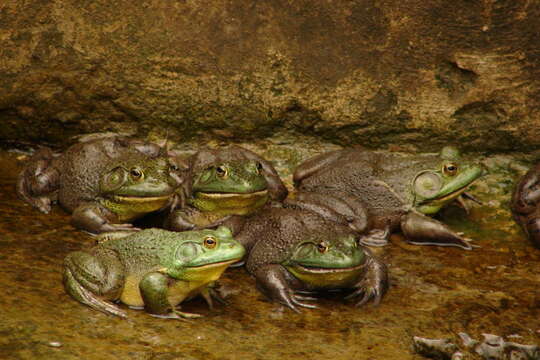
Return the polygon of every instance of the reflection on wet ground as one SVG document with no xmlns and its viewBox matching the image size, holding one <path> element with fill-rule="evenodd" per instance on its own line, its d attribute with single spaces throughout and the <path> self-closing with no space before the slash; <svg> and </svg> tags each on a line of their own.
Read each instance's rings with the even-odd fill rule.
<svg viewBox="0 0 540 360">
<path fill-rule="evenodd" d="M 201 298 L 187 302 L 182 309 L 203 314 L 204 318 L 191 321 L 164 320 L 150 317 L 142 311 L 128 310 L 129 320 L 124 320 L 93 311 L 68 297 L 63 290 L 61 280 L 62 262 L 67 253 L 94 244 L 91 237 L 69 226 L 69 216 L 56 206 L 50 215 L 42 214 L 17 199 L 14 190 L 15 178 L 22 163 L 14 153 L 1 152 L 0 203 L 2 218 L 0 222 L 0 308 L 2 312 L 0 324 L 0 359 L 105 359 L 283 359 L 287 358 L 332 359 L 420 359 L 410 351 L 414 335 L 432 338 L 453 337 L 461 331 L 480 339 L 482 332 L 505 336 L 518 335 L 520 344 L 540 344 L 540 251 L 531 246 L 511 219 L 507 204 L 513 178 L 502 181 L 503 175 L 490 175 L 471 190 L 486 205 L 473 207 L 468 218 L 461 208 L 451 206 L 440 215 L 452 227 L 472 238 L 481 247 L 471 251 L 448 248 L 409 246 L 398 236 L 392 237 L 392 245 L 375 251 L 389 266 L 391 288 L 380 306 L 355 307 L 338 299 L 329 298 L 321 299 L 317 310 L 304 310 L 300 315 L 266 301 L 254 287 L 254 282 L 241 267 L 225 272 L 223 283 L 230 293 L 228 306 L 218 306 L 211 312 Z M 277 158 L 281 174 L 290 182 L 290 169 L 305 156 L 276 146 L 271 149 L 252 148 L 264 156 Z M 490 159 L 486 164 L 496 169 L 502 161 Z"/>
</svg>

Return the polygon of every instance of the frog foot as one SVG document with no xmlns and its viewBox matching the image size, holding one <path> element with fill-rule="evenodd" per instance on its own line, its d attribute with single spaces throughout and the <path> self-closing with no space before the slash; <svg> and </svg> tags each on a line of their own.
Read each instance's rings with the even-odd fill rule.
<svg viewBox="0 0 540 360">
<path fill-rule="evenodd" d="M 372 229 L 365 235 L 360 238 L 360 243 L 367 246 L 380 247 L 385 246 L 389 244 L 390 232 L 390 228 L 386 227 L 385 229 Z"/>
<path fill-rule="evenodd" d="M 465 238 L 453 231 L 446 225 L 434 219 L 415 211 L 411 211 L 401 219 L 401 229 L 407 241 L 412 244 L 419 245 L 452 246 L 459 247 L 466 250 L 470 250 L 474 247 L 469 243 L 470 239 Z"/>
<path fill-rule="evenodd" d="M 217 300 L 220 304 L 226 305 L 228 304 L 224 297 L 221 294 L 218 287 L 213 283 L 210 285 L 205 289 L 201 291 L 201 295 L 205 300 L 207 303 L 210 309 L 213 310 L 214 306 L 213 305 L 213 299 Z"/>
<path fill-rule="evenodd" d="M 291 288 L 288 282 L 288 278 L 291 276 L 285 268 L 280 265 L 272 264 L 258 270 L 255 274 L 257 281 L 257 286 L 271 299 L 278 302 L 296 312 L 300 313 L 299 307 L 303 307 L 313 309 L 317 308 L 317 306 L 304 301 L 316 301 L 317 299 L 313 297 L 305 295 Z"/>
<path fill-rule="evenodd" d="M 361 297 L 356 303 L 356 307 L 359 307 L 365 304 L 372 299 L 375 305 L 378 305 L 388 288 L 388 278 L 386 266 L 375 258 L 371 257 L 366 265 L 367 269 L 366 273 L 362 280 L 355 285 L 352 293 L 345 297 L 345 300 Z"/>
<path fill-rule="evenodd" d="M 186 321 L 192 319 L 203 317 L 203 315 L 194 313 L 183 312 L 175 309 L 173 309 L 170 313 L 164 314 L 156 314 L 150 313 L 150 315 L 157 318 L 166 319 L 171 319 L 184 320 Z"/>
</svg>

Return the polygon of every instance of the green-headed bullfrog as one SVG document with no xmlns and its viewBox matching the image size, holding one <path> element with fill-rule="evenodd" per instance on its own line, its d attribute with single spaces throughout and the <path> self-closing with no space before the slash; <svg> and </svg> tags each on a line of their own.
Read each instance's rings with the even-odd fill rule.
<svg viewBox="0 0 540 360">
<path fill-rule="evenodd" d="M 214 230 L 208 230 L 181 232 L 172 232 L 160 229 L 148 229 L 137 232 L 113 232 L 100 235 L 104 240 L 88 251 L 77 251 L 69 254 L 64 261 L 64 286 L 67 293 L 80 302 L 96 310 L 125 318 L 127 313 L 111 302 L 119 301 L 134 308 L 143 308 L 153 316 L 170 318 L 193 318 L 201 315 L 182 312 L 176 308 L 184 300 L 201 294 L 212 308 L 212 296 L 216 296 L 210 285 L 216 281 L 230 264 L 242 258 L 245 252 L 244 247 L 232 237 L 230 230 L 224 226 Z"/>
<path fill-rule="evenodd" d="M 407 156 L 397 153 L 382 153 L 364 150 L 360 148 L 351 148 L 322 154 L 306 161 L 297 168 L 294 174 L 295 187 L 302 192 L 312 193 L 321 198 L 325 197 L 347 203 L 356 203 L 357 208 L 362 208 L 361 204 L 365 205 L 365 211 L 369 217 L 362 224 L 370 223 L 370 232 L 362 238 L 362 242 L 367 245 L 380 246 L 387 244 L 391 232 L 401 229 L 407 241 L 415 244 L 450 246 L 472 249 L 467 239 L 456 233 L 442 223 L 428 216 L 436 213 L 445 205 L 455 200 L 464 206 L 463 197 L 473 198 L 464 191 L 483 174 L 484 170 L 480 165 L 463 161 L 458 150 L 449 146 L 443 148 L 439 154 L 430 154 Z"/>
<path fill-rule="evenodd" d="M 348 293 L 345 299 L 357 299 L 356 305 L 360 306 L 372 299 L 377 305 L 389 287 L 386 266 L 371 255 L 369 250 L 360 245 L 357 234 L 347 226 L 324 218 L 317 213 L 293 206 L 284 205 L 285 207 L 269 206 L 247 219 L 241 230 L 235 238 L 244 245 L 248 254 L 246 258 L 246 268 L 256 279 L 257 287 L 272 300 L 280 303 L 298 312 L 298 307 L 316 308 L 310 301 L 317 299 L 310 295 L 323 291 L 342 289 Z"/>
<path fill-rule="evenodd" d="M 522 227 L 529 239 L 536 247 L 540 248 L 540 164 L 537 164 L 526 173 L 519 181 L 516 185 L 513 194 L 511 205 L 512 212 L 515 220 Z"/>
<path fill-rule="evenodd" d="M 178 197 L 176 193 L 183 181 L 182 171 L 187 169 L 180 158 L 170 155 L 167 150 L 155 144 L 117 136 L 102 138 L 76 144 L 70 147 L 62 155 L 55 155 L 49 148 L 43 148 L 36 152 L 19 176 L 17 186 L 17 192 L 21 198 L 44 213 L 50 212 L 52 202 L 57 201 L 63 208 L 72 213 L 72 225 L 92 233 L 121 230 L 137 230 L 130 222 L 148 213 L 175 206 Z"/>
<path fill-rule="evenodd" d="M 184 188 L 187 195 L 186 207 L 172 213 L 165 225 L 169 229 L 177 231 L 215 227 L 231 217 L 250 215 L 271 200 L 281 201 L 289 194 L 271 163 L 252 152 L 239 146 L 233 146 L 222 149 L 201 149 L 187 160 L 189 169 Z"/>
</svg>

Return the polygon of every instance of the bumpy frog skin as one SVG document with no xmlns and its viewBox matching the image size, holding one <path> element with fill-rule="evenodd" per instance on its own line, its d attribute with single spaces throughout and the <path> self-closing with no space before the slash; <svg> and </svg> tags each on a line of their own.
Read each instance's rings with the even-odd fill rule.
<svg viewBox="0 0 540 360">
<path fill-rule="evenodd" d="M 405 156 L 397 153 L 389 154 L 368 151 L 358 148 L 352 148 L 326 153 L 308 160 L 298 167 L 294 175 L 295 185 L 300 192 L 314 194 L 307 196 L 318 197 L 320 202 L 325 197 L 353 205 L 361 219 L 365 219 L 367 213 L 371 230 L 362 240 L 364 244 L 376 246 L 387 245 L 391 231 L 401 229 L 408 241 L 415 244 L 427 245 L 456 246 L 465 249 L 472 249 L 467 240 L 440 222 L 427 216 L 436 213 L 444 206 L 452 201 L 457 200 L 463 205 L 462 196 L 473 198 L 465 192 L 466 188 L 483 174 L 483 168 L 476 164 L 470 164 L 461 159 L 459 152 L 454 147 L 444 147 L 440 154 L 429 154 L 413 156 Z"/>
<path fill-rule="evenodd" d="M 187 196 L 187 207 L 172 213 L 165 225 L 169 229 L 179 231 L 214 227 L 233 216 L 242 216 L 251 214 L 271 200 L 279 201 L 284 199 L 288 192 L 271 163 L 252 152 L 238 146 L 221 149 L 202 149 L 188 159 L 189 172 L 184 187 L 184 192 Z"/>
<path fill-rule="evenodd" d="M 216 230 L 206 230 L 177 233 L 159 229 L 148 229 L 137 232 L 113 232 L 100 235 L 102 241 L 89 251 L 77 251 L 70 254 L 65 258 L 63 280 L 66 292 L 80 302 L 96 310 L 125 318 L 127 313 L 111 302 L 119 301 L 134 308 L 143 308 L 152 315 L 167 318 L 193 318 L 201 315 L 182 312 L 177 309 L 178 304 L 187 299 L 201 294 L 212 309 L 212 296 L 220 300 L 217 293 L 212 290 L 211 284 L 216 281 L 230 264 L 242 258 L 245 252 L 243 246 L 234 239 L 229 229 L 225 227 L 220 227 Z"/>
<path fill-rule="evenodd" d="M 317 300 L 312 295 L 321 291 L 340 289 L 349 292 L 345 299 L 359 298 L 355 305 L 359 306 L 371 300 L 378 304 L 388 287 L 386 267 L 371 255 L 370 251 L 358 244 L 357 236 L 348 226 L 327 220 L 315 213 L 294 206 L 288 207 L 269 207 L 247 219 L 243 227 L 236 237 L 247 249 L 246 269 L 256 278 L 257 287 L 272 300 L 280 303 L 298 312 L 300 307 L 317 308 L 310 301 Z"/>
<path fill-rule="evenodd" d="M 109 137 L 76 144 L 57 157 L 49 148 L 43 148 L 34 155 L 19 176 L 17 190 L 19 197 L 46 214 L 50 211 L 52 202 L 57 201 L 63 208 L 72 213 L 72 225 L 92 233 L 120 230 L 137 230 L 130 222 L 146 214 L 175 204 L 177 197 L 175 193 L 182 183 L 181 168 L 186 166 L 179 159 L 169 155 L 166 150 L 157 145 L 123 137 Z"/>
<path fill-rule="evenodd" d="M 521 226 L 531 242 L 540 249 L 540 164 L 537 164 L 524 175 L 516 185 L 513 195 L 511 205 L 512 212 L 515 220 Z"/>
</svg>

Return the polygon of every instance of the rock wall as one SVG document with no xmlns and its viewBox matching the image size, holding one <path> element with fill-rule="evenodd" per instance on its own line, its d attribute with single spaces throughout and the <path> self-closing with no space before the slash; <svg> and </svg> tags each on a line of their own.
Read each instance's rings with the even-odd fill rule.
<svg viewBox="0 0 540 360">
<path fill-rule="evenodd" d="M 179 140 L 212 137 L 249 140 L 291 133 L 309 135 L 340 144 L 360 143 L 370 147 L 405 146 L 437 150 L 441 144 L 455 143 L 472 150 L 502 151 L 530 151 L 540 148 L 540 2 L 527 0 L 411 0 L 407 1 L 389 0 L 277 0 L 259 1 L 237 0 L 91 0 L 1 0 L 0 13 L 0 142 L 65 144 L 70 135 L 100 131 L 117 131 L 139 135 L 168 131 Z"/>
</svg>

